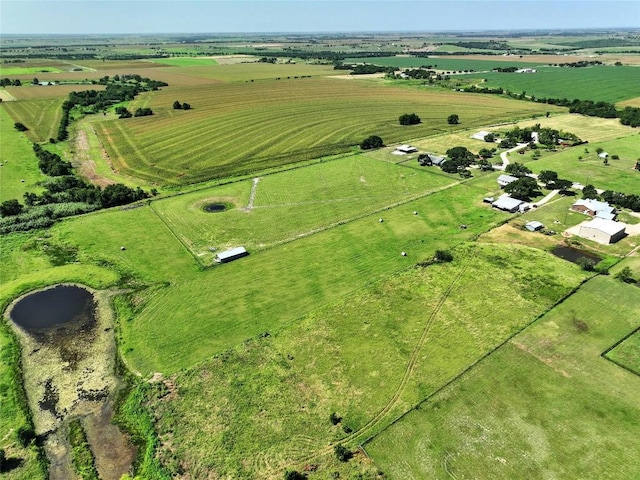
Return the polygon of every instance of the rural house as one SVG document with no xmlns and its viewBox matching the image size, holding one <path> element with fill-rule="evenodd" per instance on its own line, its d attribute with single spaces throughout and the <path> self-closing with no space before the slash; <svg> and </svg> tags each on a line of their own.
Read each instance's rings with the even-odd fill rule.
<svg viewBox="0 0 640 480">
<path fill-rule="evenodd" d="M 581 237 L 595 241 L 602 244 L 609 244 L 617 242 L 625 236 L 625 229 L 626 225 L 622 223 L 610 220 L 599 218 L 594 218 L 594 219 L 581 225 L 578 235 Z"/>
<path fill-rule="evenodd" d="M 240 246 L 232 249 L 217 253 L 215 259 L 216 262 L 221 263 L 227 263 L 237 259 L 248 255 L 247 251 L 244 247 Z"/>
<path fill-rule="evenodd" d="M 615 217 L 615 207 L 611 206 L 608 202 L 603 202 L 591 199 L 580 199 L 571 206 L 571 210 L 594 217 L 602 218 L 608 220 L 613 220 Z"/>
</svg>

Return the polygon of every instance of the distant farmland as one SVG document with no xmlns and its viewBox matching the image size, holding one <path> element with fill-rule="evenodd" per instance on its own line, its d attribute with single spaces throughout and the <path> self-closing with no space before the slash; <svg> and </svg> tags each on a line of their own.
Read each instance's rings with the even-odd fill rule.
<svg viewBox="0 0 640 480">
<path fill-rule="evenodd" d="M 445 118 L 452 113 L 459 114 L 463 127 L 468 127 L 530 116 L 549 110 L 550 106 L 501 98 L 452 92 L 397 88 L 372 83 L 320 78 L 286 79 L 268 81 L 242 82 L 175 88 L 168 87 L 141 100 L 155 111 L 152 117 L 116 120 L 95 125 L 116 168 L 139 178 L 164 183 L 192 183 L 212 178 L 246 173 L 347 151 L 368 135 L 378 134 L 388 143 L 404 141 L 450 130 Z M 422 124 L 410 127 L 398 126 L 398 116 L 407 112 L 416 112 L 422 119 Z M 192 111 L 178 111 L 171 109 L 175 99 L 192 104 Z M 235 66 L 220 66 L 209 69 L 226 68 Z"/>
<path fill-rule="evenodd" d="M 593 66 L 595 67 L 576 68 L 543 67 L 533 74 L 524 74 L 489 72 L 482 74 L 482 78 L 488 80 L 482 86 L 499 87 L 518 93 L 525 91 L 529 95 L 533 95 L 539 98 L 561 98 L 603 101 L 614 103 L 640 96 L 640 67 L 628 66 Z"/>
<path fill-rule="evenodd" d="M 515 61 L 510 62 L 503 59 L 490 60 L 486 59 L 480 60 L 464 58 L 449 58 L 441 56 L 427 57 L 409 57 L 395 56 L 393 57 L 374 57 L 348 58 L 343 61 L 346 63 L 366 63 L 384 66 L 393 66 L 403 68 L 408 68 L 426 66 L 431 65 L 432 68 L 439 70 L 452 71 L 467 70 L 484 71 L 499 67 L 507 67 L 514 66 L 519 68 L 523 68 L 528 66 L 537 67 L 545 64 L 544 63 Z"/>
</svg>

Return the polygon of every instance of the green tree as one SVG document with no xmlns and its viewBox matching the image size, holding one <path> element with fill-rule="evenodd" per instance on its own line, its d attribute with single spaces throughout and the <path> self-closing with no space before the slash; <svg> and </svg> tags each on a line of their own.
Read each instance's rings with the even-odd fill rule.
<svg viewBox="0 0 640 480">
<path fill-rule="evenodd" d="M 615 275 L 615 278 L 623 282 L 628 283 L 635 283 L 635 280 L 633 276 L 633 272 L 631 271 L 630 267 L 626 266 Z"/>
<path fill-rule="evenodd" d="M 24 206 L 15 199 L 11 199 L 5 201 L 0 204 L 0 216 L 5 217 L 10 216 L 14 216 L 22 213 Z"/>
<path fill-rule="evenodd" d="M 383 141 L 381 137 L 375 135 L 371 135 L 362 141 L 360 145 L 361 149 L 365 150 L 379 148 L 383 147 L 384 145 Z"/>
<path fill-rule="evenodd" d="M 353 455 L 353 453 L 341 444 L 338 444 L 334 446 L 334 452 L 336 456 L 337 459 L 342 462 L 347 462 Z"/>
<path fill-rule="evenodd" d="M 522 177 L 533 172 L 529 168 L 522 164 L 517 162 L 509 163 L 505 168 L 505 172 L 513 176 L 518 177 Z"/>
<path fill-rule="evenodd" d="M 484 159 L 487 159 L 492 157 L 493 156 L 493 152 L 489 149 L 485 148 L 483 148 L 479 150 L 478 155 Z"/>
<path fill-rule="evenodd" d="M 450 125 L 456 125 L 460 123 L 459 120 L 459 116 L 456 114 L 450 114 L 447 119 L 447 123 Z"/>
<path fill-rule="evenodd" d="M 452 253 L 448 250 L 436 250 L 434 258 L 436 262 L 443 263 L 447 263 L 453 261 L 453 257 Z"/>
<path fill-rule="evenodd" d="M 524 201 L 528 201 L 532 198 L 540 194 L 536 180 L 528 176 L 524 176 L 504 187 L 504 191 L 509 194 L 514 198 Z"/>
<path fill-rule="evenodd" d="M 572 187 L 573 183 L 571 180 L 561 179 L 557 179 L 553 184 L 553 188 L 562 192 L 567 190 Z"/>
<path fill-rule="evenodd" d="M 557 172 L 553 171 L 546 170 L 542 170 L 538 176 L 538 180 L 546 185 L 550 185 L 548 184 L 553 183 L 558 179 L 558 175 Z"/>
<path fill-rule="evenodd" d="M 583 187 L 582 192 L 582 197 L 585 199 L 594 199 L 598 200 L 599 196 L 596 189 L 593 185 L 587 185 Z"/>
<path fill-rule="evenodd" d="M 14 127 L 17 131 L 22 132 L 26 131 L 29 129 L 25 125 L 19 122 L 15 122 L 17 123 L 14 123 Z"/>
<path fill-rule="evenodd" d="M 484 136 L 484 141 L 489 143 L 493 143 L 495 140 L 495 134 L 491 133 L 488 133 L 488 134 Z"/>
<path fill-rule="evenodd" d="M 307 475 L 294 470 L 295 471 L 287 471 L 284 476 L 284 480 L 305 480 L 308 478 Z"/>
<path fill-rule="evenodd" d="M 173 104 L 173 109 L 182 109 L 182 105 L 177 99 Z"/>
<path fill-rule="evenodd" d="M 413 113 L 409 114 L 407 113 L 403 114 L 399 117 L 399 124 L 405 126 L 410 125 L 415 125 L 421 123 L 421 119 L 420 118 L 417 114 Z"/>
<path fill-rule="evenodd" d="M 191 105 L 190 104 L 185 102 L 185 103 L 182 104 L 182 109 L 185 110 L 189 110 L 191 109 Z"/>
</svg>

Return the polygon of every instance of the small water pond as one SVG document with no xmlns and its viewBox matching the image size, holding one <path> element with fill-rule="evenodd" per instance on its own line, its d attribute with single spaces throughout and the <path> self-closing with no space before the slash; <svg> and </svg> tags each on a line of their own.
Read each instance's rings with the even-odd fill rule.
<svg viewBox="0 0 640 480">
<path fill-rule="evenodd" d="M 210 203 L 206 204 L 202 207 L 205 212 L 210 213 L 217 213 L 225 211 L 233 207 L 232 206 L 231 204 L 225 203 L 215 202 L 217 203 Z"/>
<path fill-rule="evenodd" d="M 596 264 L 602 261 L 600 257 L 592 253 L 577 249 L 572 247 L 564 246 L 557 246 L 552 250 L 552 254 L 558 257 L 574 263 L 578 263 L 582 260 L 589 260 Z"/>
<path fill-rule="evenodd" d="M 11 312 L 11 319 L 18 325 L 28 331 L 38 331 L 68 324 L 78 324 L 88 327 L 95 322 L 95 305 L 93 295 L 87 290 L 77 286 L 67 285 L 60 285 L 53 288 L 33 293 L 23 298 L 15 304 Z"/>
<path fill-rule="evenodd" d="M 67 440 L 67 423 L 79 418 L 85 430 L 100 478 L 104 480 L 117 480 L 124 474 L 130 472 L 136 449 L 111 421 L 113 417 L 113 399 L 121 383 L 115 372 L 115 345 L 113 312 L 110 307 L 111 292 L 93 292 L 76 285 L 59 285 L 24 296 L 14 303 L 6 313 L 21 344 L 23 380 L 33 418 L 36 434 L 43 439 L 43 446 L 49 461 L 49 480 L 74 478 L 70 458 L 70 447 Z"/>
</svg>

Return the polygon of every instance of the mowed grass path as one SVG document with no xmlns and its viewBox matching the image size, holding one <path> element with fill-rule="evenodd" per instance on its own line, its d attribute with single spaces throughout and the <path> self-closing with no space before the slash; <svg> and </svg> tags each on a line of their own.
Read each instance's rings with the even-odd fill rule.
<svg viewBox="0 0 640 480">
<path fill-rule="evenodd" d="M 635 460 L 640 447 L 640 378 L 601 357 L 603 351 L 638 325 L 640 314 L 640 289 L 620 282 L 610 277 L 598 277 L 585 284 L 579 291 L 457 381 L 427 401 L 373 440 L 365 448 L 389 478 L 573 478 L 636 479 L 640 474 L 640 467 Z"/>
<path fill-rule="evenodd" d="M 167 88 L 152 94 L 147 104 L 155 111 L 153 116 L 100 123 L 98 131 L 116 168 L 144 179 L 166 183 L 192 183 L 211 178 L 253 172 L 276 166 L 347 151 L 368 135 L 378 134 L 389 144 L 449 130 L 446 119 L 452 112 L 459 114 L 469 126 L 526 117 L 547 110 L 549 106 L 488 96 L 398 88 L 367 82 L 304 78 L 295 80 L 265 81 L 250 83 L 239 82 L 196 87 Z M 402 128 L 398 123 L 399 114 L 415 111 L 423 120 L 423 124 Z M 191 104 L 194 109 L 189 111 L 172 110 L 173 102 L 178 99 Z"/>
<path fill-rule="evenodd" d="M 348 157 L 276 174 L 174 197 L 154 203 L 153 208 L 168 224 L 173 232 L 204 262 L 210 263 L 214 254 L 209 250 L 214 248 L 219 250 L 242 245 L 253 251 L 308 234 L 320 229 L 417 197 L 458 182 L 458 178 L 435 174 L 427 170 L 419 171 L 375 160 L 360 155 Z M 219 213 L 206 213 L 202 207 L 215 201 L 232 203 L 232 209 Z M 253 205 L 249 208 L 252 189 L 254 193 Z"/>
<path fill-rule="evenodd" d="M 177 452 L 185 469 L 195 478 L 216 474 L 222 478 L 281 478 L 284 469 L 301 468 L 306 464 L 320 464 L 314 477 L 327 478 L 334 470 L 351 479 L 360 466 L 336 462 L 331 443 L 345 441 L 351 449 L 359 438 L 376 432 L 413 406 L 544 311 L 585 276 L 577 267 L 533 248 L 507 246 L 497 256 L 494 245 L 477 246 L 465 244 L 453 250 L 455 260 L 450 264 L 408 269 L 368 285 L 314 311 L 268 337 L 255 338 L 174 376 L 176 395 L 156 401 L 159 433 Z M 342 418 L 341 425 L 333 426 L 328 417 L 332 411 Z M 342 428 L 347 426 L 355 433 L 347 434 Z M 168 448 L 160 453 L 172 457 Z"/>
<path fill-rule="evenodd" d="M 28 191 L 38 192 L 42 189 L 35 184 L 48 178 L 38 169 L 38 162 L 33 152 L 32 145 L 25 133 L 18 132 L 14 128 L 14 121 L 5 110 L 6 102 L 0 109 L 0 136 L 2 143 L 0 150 L 0 187 L 0 203 L 13 198 L 23 203 L 23 194 Z"/>
</svg>

